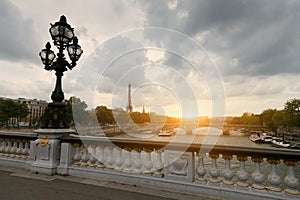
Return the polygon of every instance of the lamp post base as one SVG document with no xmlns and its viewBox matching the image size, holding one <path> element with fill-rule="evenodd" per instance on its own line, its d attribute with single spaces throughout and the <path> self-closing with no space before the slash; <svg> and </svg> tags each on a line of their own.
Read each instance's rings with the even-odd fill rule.
<svg viewBox="0 0 300 200">
<path fill-rule="evenodd" d="M 45 112 L 40 121 L 40 125 L 42 129 L 54 129 L 69 128 L 69 121 L 67 115 L 67 113 L 66 104 L 59 102 L 53 102 L 48 104 L 48 108 L 45 111 Z"/>
<path fill-rule="evenodd" d="M 68 157 L 65 156 L 65 154 L 60 154 L 60 152 L 66 152 L 60 150 L 69 150 L 65 147 L 67 143 L 62 143 L 60 138 L 75 133 L 75 130 L 69 129 L 39 129 L 35 131 L 38 135 L 38 139 L 31 141 L 31 147 L 30 145 L 31 153 L 31 158 L 34 158 L 32 163 L 30 169 L 33 173 L 38 173 L 52 175 L 58 172 L 67 174 L 67 169 L 65 166 L 68 161 Z"/>
</svg>

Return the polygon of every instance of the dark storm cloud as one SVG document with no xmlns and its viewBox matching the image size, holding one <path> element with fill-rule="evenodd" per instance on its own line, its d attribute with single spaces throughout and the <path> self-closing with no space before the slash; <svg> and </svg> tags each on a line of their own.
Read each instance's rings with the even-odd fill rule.
<svg viewBox="0 0 300 200">
<path fill-rule="evenodd" d="M 37 36 L 33 26 L 33 22 L 29 20 L 24 20 L 21 15 L 20 11 L 12 4 L 9 1 L 5 0 L 0 2 L 0 22 L 1 26 L 0 37 L 0 59 L 12 61 L 18 61 L 35 59 L 36 60 L 38 59 L 36 51 L 39 47 L 37 44 Z"/>
<path fill-rule="evenodd" d="M 170 1 L 146 2 L 146 26 L 156 26 L 174 29 L 195 38 L 203 33 L 207 33 L 204 38 L 200 42 L 208 52 L 218 56 L 220 60 L 219 67 L 224 75 L 242 74 L 254 76 L 257 75 L 272 75 L 284 73 L 298 73 L 300 72 L 298 55 L 300 51 L 300 28 L 299 24 L 300 18 L 300 1 L 289 1 L 275 0 L 243 1 L 235 0 L 219 1 L 215 0 L 203 1 L 188 1 L 177 1 L 176 6 L 170 6 Z M 181 41 L 176 41 L 169 39 L 171 44 L 166 45 L 176 45 L 180 48 Z M 232 64 L 233 60 L 235 60 L 236 64 Z M 172 61 L 167 62 L 172 64 Z M 156 37 L 152 36 L 152 39 Z"/>
</svg>

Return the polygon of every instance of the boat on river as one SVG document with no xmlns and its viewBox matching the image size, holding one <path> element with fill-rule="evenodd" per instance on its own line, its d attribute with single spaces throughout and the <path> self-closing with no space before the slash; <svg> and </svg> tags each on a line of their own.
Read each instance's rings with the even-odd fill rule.
<svg viewBox="0 0 300 200">
<path fill-rule="evenodd" d="M 264 143 L 264 141 L 261 136 L 260 133 L 252 133 L 249 138 L 252 142 L 259 143 Z"/>
<path fill-rule="evenodd" d="M 290 143 L 290 148 L 296 149 L 300 149 L 300 142 L 298 141 L 289 141 Z"/>
<path fill-rule="evenodd" d="M 271 142 L 273 138 L 273 134 L 271 133 L 263 133 L 261 134 L 262 140 L 266 143 L 271 143 Z"/>
<path fill-rule="evenodd" d="M 271 140 L 272 146 L 279 147 L 287 148 L 291 147 L 291 144 L 283 139 L 281 138 L 274 138 Z"/>
<path fill-rule="evenodd" d="M 163 136 L 167 137 L 173 135 L 174 133 L 174 131 L 172 130 L 160 130 L 158 134 L 158 136 Z"/>
<path fill-rule="evenodd" d="M 252 133 L 249 138 L 252 141 L 258 143 L 271 143 L 273 137 L 272 135 L 274 134 L 269 133 L 262 132 L 264 133 L 262 133 L 258 132 L 254 132 L 256 133 Z"/>
</svg>

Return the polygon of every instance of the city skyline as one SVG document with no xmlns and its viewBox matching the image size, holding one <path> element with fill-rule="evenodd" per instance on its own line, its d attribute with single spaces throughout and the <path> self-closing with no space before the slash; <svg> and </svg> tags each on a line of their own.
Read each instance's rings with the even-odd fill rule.
<svg viewBox="0 0 300 200">
<path fill-rule="evenodd" d="M 249 2 L 233 1 L 220 2 L 210 1 L 159 1 L 160 7 L 156 1 L 93 1 L 72 3 L 72 8 L 67 8 L 71 1 L 60 2 L 56 1 L 46 2 L 33 1 L 5 0 L 0 3 L 1 24 L 4 28 L 0 34 L 0 62 L 2 66 L 0 96 L 15 98 L 21 97 L 43 99 L 50 101 L 50 95 L 54 88 L 55 77 L 53 73 L 45 71 L 38 55 L 39 51 L 44 48 L 46 42 L 51 40 L 49 33 L 50 23 L 57 21 L 62 14 L 66 15 L 68 21 L 74 28 L 80 44 L 84 52 L 78 66 L 63 76 L 63 88 L 66 99 L 74 95 L 87 102 L 90 110 L 97 105 L 105 105 L 112 108 L 117 107 L 126 108 L 128 82 L 132 83 L 132 106 L 140 111 L 143 105 L 151 111 L 172 116 L 181 115 L 184 108 L 184 116 L 211 116 L 212 108 L 210 83 L 202 73 L 197 73 L 179 57 L 167 50 L 174 48 L 182 50 L 184 58 L 201 58 L 203 52 L 211 59 L 220 75 L 223 87 L 226 100 L 224 116 L 239 116 L 246 112 L 260 113 L 264 110 L 270 108 L 282 109 L 286 101 L 293 98 L 300 98 L 300 72 L 298 55 L 300 51 L 299 35 L 300 29 L 297 23 L 300 19 L 300 1 L 253 1 Z M 105 71 L 97 55 L 106 55 L 109 61 L 123 46 L 139 50 L 120 58 Z M 200 53 L 186 45 L 183 35 L 197 42 L 203 49 Z M 154 32 L 140 27 L 160 27 L 168 30 L 172 34 L 176 31 L 177 35 L 160 35 L 165 30 Z M 142 44 L 138 38 L 140 33 L 144 39 Z M 200 59 L 199 64 L 207 61 Z"/>
</svg>

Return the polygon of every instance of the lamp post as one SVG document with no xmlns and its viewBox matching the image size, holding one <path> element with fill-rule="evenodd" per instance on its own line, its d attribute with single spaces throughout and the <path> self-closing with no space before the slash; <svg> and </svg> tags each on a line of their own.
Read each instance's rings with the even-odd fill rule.
<svg viewBox="0 0 300 200">
<path fill-rule="evenodd" d="M 64 72 L 75 67 L 76 63 L 79 59 L 83 51 L 79 45 L 77 37 L 75 37 L 73 28 L 67 23 L 66 17 L 62 15 L 59 21 L 52 24 L 49 30 L 51 36 L 54 44 L 58 48 L 57 59 L 54 53 L 51 49 L 50 43 L 48 41 L 45 47 L 39 54 L 41 60 L 44 65 L 44 69 L 48 71 L 55 70 L 56 80 L 55 88 L 52 93 L 51 98 L 53 102 L 49 103 L 44 115 L 41 119 L 41 128 L 69 128 L 69 123 L 67 119 L 66 106 L 63 102 L 64 98 L 64 94 L 62 90 L 62 77 Z M 71 61 L 72 62 L 68 62 L 64 54 L 65 48 Z"/>
</svg>

